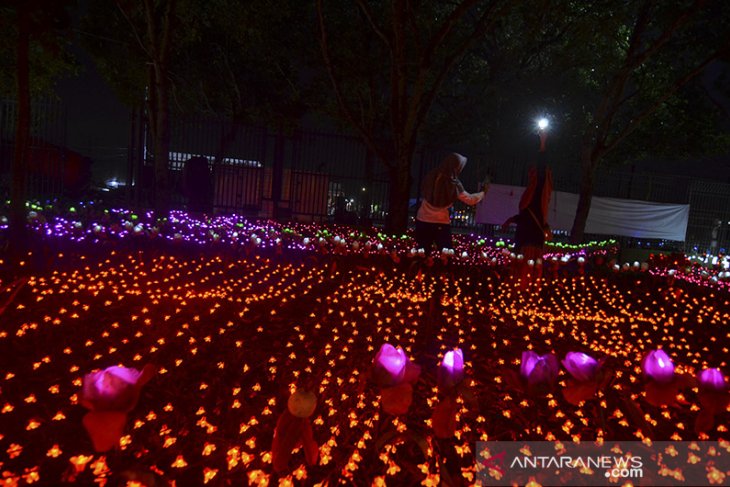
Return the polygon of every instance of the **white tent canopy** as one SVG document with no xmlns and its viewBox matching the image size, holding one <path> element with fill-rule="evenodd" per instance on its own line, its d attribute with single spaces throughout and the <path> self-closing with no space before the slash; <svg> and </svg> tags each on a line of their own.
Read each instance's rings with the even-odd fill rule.
<svg viewBox="0 0 730 487">
<path fill-rule="evenodd" d="M 689 205 L 659 203 L 615 198 L 593 197 L 590 211 L 585 229 L 585 233 L 685 241 L 689 212 Z M 475 222 L 483 224 L 501 224 L 509 218 L 517 213 L 520 198 L 525 189 L 524 187 L 492 184 L 484 200 L 478 204 Z M 548 222 L 554 230 L 571 230 L 578 202 L 578 194 L 557 192 L 552 193 L 548 213 Z"/>
</svg>

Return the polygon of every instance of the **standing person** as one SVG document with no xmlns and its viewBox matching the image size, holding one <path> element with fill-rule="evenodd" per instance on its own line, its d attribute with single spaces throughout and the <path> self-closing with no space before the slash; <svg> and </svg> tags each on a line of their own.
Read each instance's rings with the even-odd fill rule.
<svg viewBox="0 0 730 487">
<path fill-rule="evenodd" d="M 548 209 L 553 187 L 552 172 L 546 161 L 545 145 L 546 139 L 546 130 L 542 127 L 540 131 L 540 147 L 537 164 L 529 168 L 528 175 L 528 184 L 520 200 L 518 214 L 508 219 L 503 225 L 503 229 L 513 223 L 516 223 L 515 244 L 515 252 L 524 255 L 524 261 L 542 259 L 545 241 L 551 239 L 552 235 L 550 228 L 547 222 Z M 525 273 L 520 271 L 520 275 Z"/>
<path fill-rule="evenodd" d="M 452 247 L 449 209 L 458 200 L 470 206 L 475 205 L 483 199 L 488 188 L 488 183 L 483 186 L 482 191 L 473 194 L 466 192 L 458 177 L 467 162 L 467 158 L 457 153 L 452 153 L 445 158 L 439 166 L 429 172 L 423 180 L 421 191 L 422 200 L 416 216 L 415 238 L 419 247 L 428 251 L 435 242 L 438 250 Z"/>
<path fill-rule="evenodd" d="M 187 160 L 183 169 L 183 186 L 185 195 L 188 200 L 187 210 L 191 212 L 211 212 L 213 208 L 213 186 L 209 167 L 208 158 L 201 156 L 194 156 Z"/>
</svg>

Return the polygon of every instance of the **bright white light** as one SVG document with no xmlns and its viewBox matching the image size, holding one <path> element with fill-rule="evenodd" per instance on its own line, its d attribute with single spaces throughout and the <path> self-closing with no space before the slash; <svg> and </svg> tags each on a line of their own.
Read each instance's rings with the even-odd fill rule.
<svg viewBox="0 0 730 487">
<path fill-rule="evenodd" d="M 540 130 L 544 130 L 548 127 L 549 123 L 549 122 L 546 118 L 542 118 L 538 120 L 537 125 Z"/>
<path fill-rule="evenodd" d="M 120 187 L 125 186 L 125 183 L 116 179 L 117 178 L 111 178 L 105 182 L 106 187 L 109 188 L 115 189 Z"/>
</svg>

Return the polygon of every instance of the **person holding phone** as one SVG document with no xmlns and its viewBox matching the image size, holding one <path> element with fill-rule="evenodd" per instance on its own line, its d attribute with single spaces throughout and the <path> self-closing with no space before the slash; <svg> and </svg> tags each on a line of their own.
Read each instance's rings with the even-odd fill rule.
<svg viewBox="0 0 730 487">
<path fill-rule="evenodd" d="M 450 209 L 457 200 L 471 206 L 475 205 L 483 199 L 488 189 L 488 182 L 482 185 L 481 191 L 474 193 L 467 193 L 459 179 L 468 159 L 459 153 L 452 153 L 445 158 L 439 166 L 429 172 L 423 180 L 421 188 L 421 203 L 416 216 L 415 238 L 419 247 L 429 251 L 434 243 L 439 251 L 445 248 L 452 249 Z"/>
</svg>

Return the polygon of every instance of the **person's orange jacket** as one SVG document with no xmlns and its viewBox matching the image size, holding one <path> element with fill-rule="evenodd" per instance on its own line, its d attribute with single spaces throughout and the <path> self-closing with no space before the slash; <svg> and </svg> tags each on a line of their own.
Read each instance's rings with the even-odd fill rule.
<svg viewBox="0 0 730 487">
<path fill-rule="evenodd" d="M 551 168 L 547 167 L 545 169 L 545 182 L 543 186 L 542 193 L 539 197 L 541 198 L 540 205 L 541 211 L 541 215 L 543 223 L 547 222 L 548 209 L 553 187 L 553 180 Z M 530 166 L 528 173 L 528 183 L 519 203 L 519 209 L 523 210 L 528 207 L 534 196 L 536 190 L 538 179 L 537 168 L 534 166 Z"/>
</svg>

